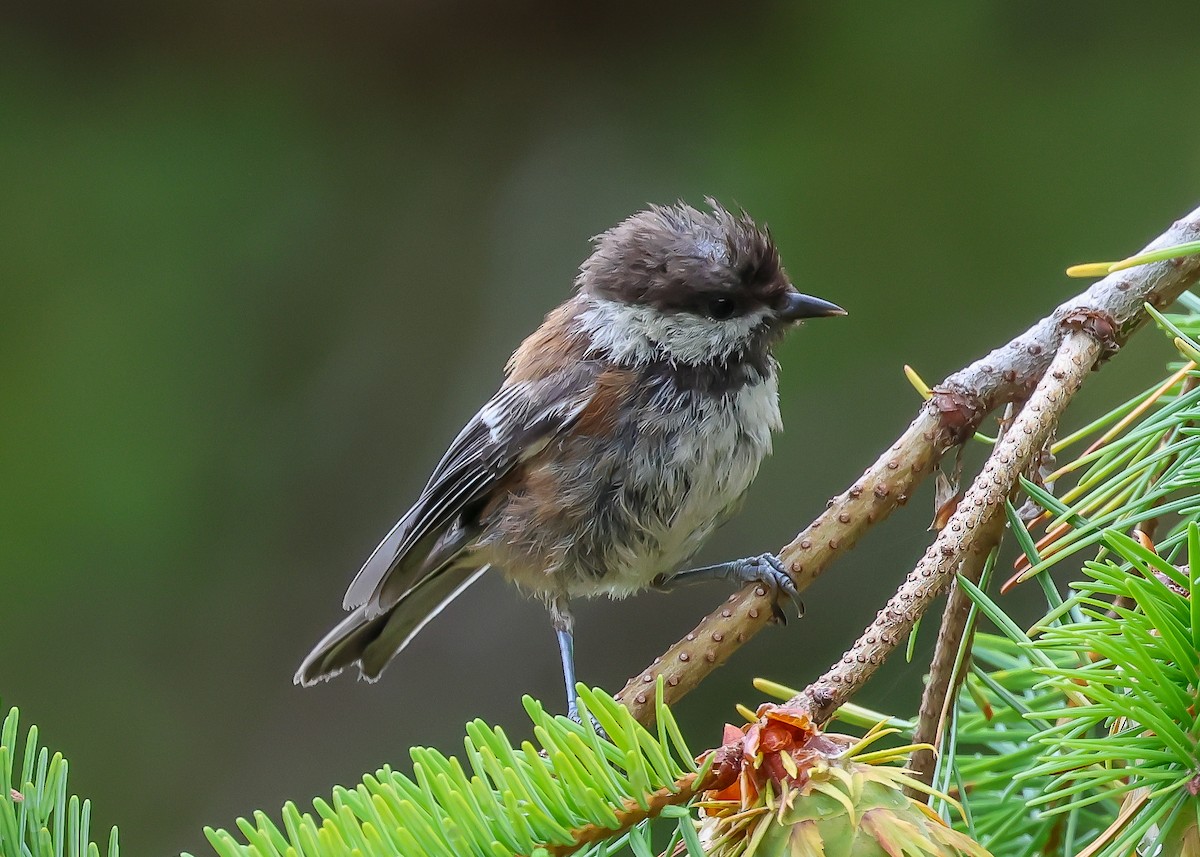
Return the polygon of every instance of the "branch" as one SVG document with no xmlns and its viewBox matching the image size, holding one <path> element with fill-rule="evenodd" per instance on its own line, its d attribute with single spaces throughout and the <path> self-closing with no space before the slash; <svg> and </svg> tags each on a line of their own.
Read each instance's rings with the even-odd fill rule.
<svg viewBox="0 0 1200 857">
<path fill-rule="evenodd" d="M 949 711 L 966 675 L 967 662 L 958 665 L 958 654 L 962 647 L 972 602 L 963 589 L 953 581 L 943 614 L 927 684 L 923 692 L 916 729 L 911 742 L 916 745 L 926 744 L 940 749 L 940 740 Z M 989 556 L 999 542 L 1004 530 L 1005 515 L 995 514 L 975 540 L 968 555 L 964 557 L 959 573 L 974 583 L 978 583 Z M 914 751 L 909 767 L 915 778 L 927 785 L 931 784 L 936 762 L 935 751 L 926 746 Z M 909 791 L 910 798 L 919 796 Z"/>
<path fill-rule="evenodd" d="M 993 520 L 1003 516 L 1004 502 L 1056 426 L 1063 411 L 1105 349 L 1097 336 L 1079 329 L 1064 339 L 1041 381 L 1004 436 L 996 444 L 981 473 L 976 478 L 948 522 L 909 576 L 853 647 L 829 671 L 786 704 L 806 709 L 818 724 L 825 721 L 856 692 L 896 648 L 902 644 L 916 622 L 973 552 L 981 538 L 994 528 Z"/>
<path fill-rule="evenodd" d="M 667 806 L 686 806 L 700 793 L 712 787 L 715 780 L 711 769 L 709 775 L 702 780 L 697 773 L 689 773 L 669 787 L 663 787 L 637 799 L 630 798 L 623 801 L 619 808 L 612 808 L 617 824 L 593 824 L 571 829 L 569 834 L 573 841 L 569 844 L 544 846 L 545 852 L 552 857 L 568 857 L 598 842 L 613 839 L 624 831 L 629 831 L 639 823 L 659 817 Z"/>
<path fill-rule="evenodd" d="M 1106 351 L 1116 350 L 1145 320 L 1143 301 L 1163 308 L 1200 278 L 1200 255 L 1131 268 L 1105 277 L 1015 339 L 943 381 L 906 431 L 849 489 L 831 500 L 828 508 L 779 553 L 801 590 L 807 588 L 837 556 L 849 549 L 872 526 L 902 505 L 947 450 L 971 435 L 989 412 L 1002 404 L 1024 397 L 1045 371 L 1062 338 L 1064 322 L 1087 325 L 1105 340 Z M 639 675 L 630 680 L 617 696 L 643 725 L 654 721 L 653 688 L 658 675 L 665 677 L 667 702 L 677 701 L 767 624 L 773 610 L 764 587 L 751 584 L 741 589 Z M 1200 238 L 1200 209 L 1196 209 L 1145 248 L 1146 252 Z"/>
</svg>

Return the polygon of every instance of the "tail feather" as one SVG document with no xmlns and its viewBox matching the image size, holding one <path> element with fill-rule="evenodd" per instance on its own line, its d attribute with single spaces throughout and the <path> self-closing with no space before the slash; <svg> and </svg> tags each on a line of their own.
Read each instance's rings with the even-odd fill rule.
<svg viewBox="0 0 1200 857">
<path fill-rule="evenodd" d="M 449 565 L 429 575 L 407 593 L 389 610 L 374 616 L 368 615 L 366 605 L 355 609 L 322 639 L 304 660 L 294 678 L 295 683 L 306 686 L 331 678 L 351 666 L 357 665 L 361 677 L 368 681 L 375 681 L 392 658 L 406 647 L 425 625 L 489 568 L 489 566 Z"/>
</svg>

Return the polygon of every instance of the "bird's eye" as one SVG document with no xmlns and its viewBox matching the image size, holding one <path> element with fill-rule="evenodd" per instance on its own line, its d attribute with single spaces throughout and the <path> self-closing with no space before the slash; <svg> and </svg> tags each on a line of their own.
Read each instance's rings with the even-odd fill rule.
<svg viewBox="0 0 1200 857">
<path fill-rule="evenodd" d="M 708 300 L 707 311 L 709 316 L 714 319 L 719 320 L 729 319 L 733 315 L 735 308 L 735 303 L 731 298 L 725 297 L 715 297 Z"/>
</svg>

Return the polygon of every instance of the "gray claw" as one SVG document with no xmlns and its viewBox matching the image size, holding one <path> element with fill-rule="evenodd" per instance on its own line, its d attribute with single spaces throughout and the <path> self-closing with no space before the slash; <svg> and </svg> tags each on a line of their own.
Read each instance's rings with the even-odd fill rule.
<svg viewBox="0 0 1200 857">
<path fill-rule="evenodd" d="M 747 558 L 744 562 L 743 569 L 747 582 L 760 582 L 771 588 L 775 597 L 774 613 L 779 622 L 786 623 L 786 617 L 777 602 L 780 593 L 786 594 L 797 608 L 798 619 L 804 616 L 804 606 L 794 581 L 779 557 L 771 553 L 765 553 L 758 556 Z"/>
</svg>

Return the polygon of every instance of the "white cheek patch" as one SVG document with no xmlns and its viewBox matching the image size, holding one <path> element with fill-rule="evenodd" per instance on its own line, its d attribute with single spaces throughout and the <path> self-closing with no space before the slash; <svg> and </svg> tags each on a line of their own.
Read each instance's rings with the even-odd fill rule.
<svg viewBox="0 0 1200 857">
<path fill-rule="evenodd" d="M 651 307 L 634 305 L 589 295 L 586 308 L 579 316 L 580 327 L 588 334 L 593 349 L 606 351 L 619 361 L 624 363 L 643 364 L 665 356 L 680 363 L 697 364 L 726 358 L 745 347 L 753 332 L 765 323 L 771 314 L 765 307 L 748 314 L 724 320 L 718 320 L 687 313 L 663 313 Z"/>
</svg>

